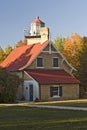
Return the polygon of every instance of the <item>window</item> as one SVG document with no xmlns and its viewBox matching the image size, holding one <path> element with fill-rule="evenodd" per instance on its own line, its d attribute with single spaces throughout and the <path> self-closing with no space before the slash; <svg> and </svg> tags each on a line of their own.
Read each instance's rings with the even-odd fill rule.
<svg viewBox="0 0 87 130">
<path fill-rule="evenodd" d="M 28 87 L 26 87 L 26 90 L 28 90 Z"/>
<path fill-rule="evenodd" d="M 55 87 L 51 86 L 50 89 L 50 96 L 53 97 L 62 96 L 62 86 Z"/>
<path fill-rule="evenodd" d="M 39 57 L 38 59 L 37 57 L 37 67 L 43 67 L 43 58 Z"/>
<path fill-rule="evenodd" d="M 53 58 L 53 67 L 58 67 L 58 58 Z"/>
</svg>

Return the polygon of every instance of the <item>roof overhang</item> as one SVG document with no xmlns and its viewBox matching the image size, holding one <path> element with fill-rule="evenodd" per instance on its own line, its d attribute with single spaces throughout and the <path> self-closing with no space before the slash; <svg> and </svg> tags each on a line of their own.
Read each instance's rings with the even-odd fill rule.
<svg viewBox="0 0 87 130">
<path fill-rule="evenodd" d="M 40 84 L 80 84 L 80 81 L 78 80 L 73 76 L 69 74 L 64 70 L 57 70 L 43 69 L 32 69 L 34 70 L 30 69 L 32 70 L 25 70 L 25 72 L 29 75 Z"/>
</svg>

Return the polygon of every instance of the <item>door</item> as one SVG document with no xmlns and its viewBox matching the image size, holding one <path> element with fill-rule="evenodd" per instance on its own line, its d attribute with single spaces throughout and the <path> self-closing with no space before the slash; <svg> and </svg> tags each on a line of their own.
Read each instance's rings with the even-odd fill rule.
<svg viewBox="0 0 87 130">
<path fill-rule="evenodd" d="M 39 87 L 37 82 L 32 80 L 32 81 L 25 80 L 24 83 L 24 97 L 26 101 L 31 101 L 31 102 L 36 100 L 37 97 L 39 100 Z"/>
<path fill-rule="evenodd" d="M 30 84 L 29 87 L 30 90 L 29 91 L 30 95 L 29 93 L 30 97 L 29 96 L 31 102 L 32 100 L 33 102 L 33 84 Z"/>
</svg>

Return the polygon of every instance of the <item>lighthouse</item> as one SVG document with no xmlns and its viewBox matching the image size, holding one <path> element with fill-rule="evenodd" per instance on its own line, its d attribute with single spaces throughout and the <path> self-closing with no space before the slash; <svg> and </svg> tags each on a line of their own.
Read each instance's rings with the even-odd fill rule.
<svg viewBox="0 0 87 130">
<path fill-rule="evenodd" d="M 30 29 L 31 27 L 30 32 L 31 37 L 32 36 L 36 36 L 40 35 L 40 29 L 41 27 L 45 27 L 45 23 L 40 20 L 39 17 L 40 16 L 36 17 L 37 18 L 33 21 L 32 21 L 31 25 Z"/>
<path fill-rule="evenodd" d="M 26 41 L 27 39 L 27 44 L 31 44 L 35 43 L 40 42 L 41 44 L 47 40 L 49 40 L 49 28 L 45 27 L 45 23 L 41 20 L 40 20 L 39 16 L 37 17 L 36 18 L 36 19 L 31 22 L 30 26 L 30 30 L 29 35 L 25 35 Z"/>
</svg>

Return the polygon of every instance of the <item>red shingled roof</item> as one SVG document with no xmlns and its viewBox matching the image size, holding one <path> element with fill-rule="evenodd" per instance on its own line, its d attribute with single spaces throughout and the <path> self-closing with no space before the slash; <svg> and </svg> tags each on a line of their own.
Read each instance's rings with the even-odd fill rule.
<svg viewBox="0 0 87 130">
<path fill-rule="evenodd" d="M 40 17 L 36 17 L 36 19 L 31 23 L 37 23 L 35 24 L 43 23 L 44 24 L 44 22 L 43 22 L 38 18 Z"/>
<path fill-rule="evenodd" d="M 28 45 L 19 47 L 14 49 L 10 54 L 2 63 L 0 66 L 4 68 L 5 68 L 10 71 L 14 71 L 21 70 L 29 65 L 30 65 L 30 64 L 34 59 L 40 52 L 43 48 L 44 50 L 44 48 L 48 43 L 48 41 L 47 41 L 42 44 L 39 43 L 33 44 Z"/>
<path fill-rule="evenodd" d="M 39 83 L 42 84 L 59 84 L 64 83 L 64 84 L 68 83 L 69 84 L 76 83 L 77 84 L 81 82 L 74 77 L 66 72 L 67 71 L 61 70 L 57 70 L 43 69 L 36 69 L 34 70 L 26 70 L 27 75 L 28 74 Z"/>
</svg>

